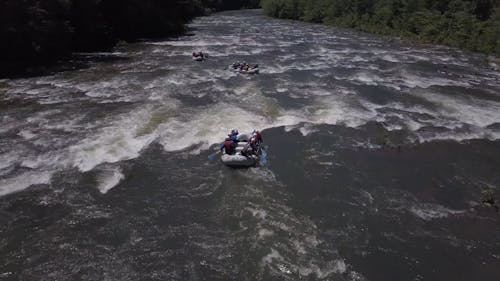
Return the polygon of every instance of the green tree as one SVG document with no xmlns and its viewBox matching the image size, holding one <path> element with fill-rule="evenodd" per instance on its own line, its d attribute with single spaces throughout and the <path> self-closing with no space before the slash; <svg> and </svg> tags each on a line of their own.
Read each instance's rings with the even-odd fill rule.
<svg viewBox="0 0 500 281">
<path fill-rule="evenodd" d="M 441 43 L 453 46 L 499 55 L 500 18 L 499 14 L 500 6 L 500 0 L 262 0 L 262 6 L 267 15 L 276 17 L 296 19 L 313 22 L 320 22 L 347 27 L 351 27 L 371 32 L 392 35 L 404 36 L 430 42 Z"/>
</svg>

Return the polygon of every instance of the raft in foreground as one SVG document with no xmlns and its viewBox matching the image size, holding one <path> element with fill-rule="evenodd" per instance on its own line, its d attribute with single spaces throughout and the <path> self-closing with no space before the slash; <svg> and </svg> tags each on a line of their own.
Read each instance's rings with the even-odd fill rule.
<svg viewBox="0 0 500 281">
<path fill-rule="evenodd" d="M 252 135 L 243 134 L 238 137 L 239 142 L 236 148 L 236 153 L 231 155 L 223 153 L 221 156 L 221 160 L 226 166 L 233 167 L 249 167 L 256 166 L 260 161 L 261 149 L 260 144 L 257 148 L 256 153 L 248 153 L 248 155 L 242 155 L 242 151 L 248 143 L 248 142 Z"/>
</svg>

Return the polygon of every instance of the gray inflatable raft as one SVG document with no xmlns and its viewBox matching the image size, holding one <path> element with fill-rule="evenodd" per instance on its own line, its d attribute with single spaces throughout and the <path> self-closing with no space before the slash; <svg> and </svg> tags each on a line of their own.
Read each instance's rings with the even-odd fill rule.
<svg viewBox="0 0 500 281">
<path fill-rule="evenodd" d="M 249 167 L 257 165 L 259 161 L 259 156 L 254 154 L 249 151 L 248 155 L 244 155 L 240 152 L 246 147 L 251 136 L 250 134 L 243 134 L 238 136 L 239 143 L 236 149 L 236 153 L 231 155 L 223 153 L 221 157 L 221 161 L 226 165 L 230 167 Z"/>
<path fill-rule="evenodd" d="M 221 156 L 221 160 L 226 166 L 233 167 L 250 167 L 254 166 L 258 163 L 259 157 L 254 155 L 248 156 L 244 156 L 239 152 L 235 153 L 237 154 L 232 155 L 224 154 Z"/>
<path fill-rule="evenodd" d="M 259 72 L 259 68 L 251 68 L 253 69 L 243 70 L 239 70 L 239 73 L 244 74 L 258 74 Z"/>
</svg>

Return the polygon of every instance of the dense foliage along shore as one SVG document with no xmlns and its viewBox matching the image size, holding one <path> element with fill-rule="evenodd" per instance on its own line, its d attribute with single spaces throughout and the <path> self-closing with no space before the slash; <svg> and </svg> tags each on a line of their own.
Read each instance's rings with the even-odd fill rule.
<svg viewBox="0 0 500 281">
<path fill-rule="evenodd" d="M 355 28 L 364 31 L 387 35 L 400 36 L 421 41 L 442 44 L 500 56 L 500 0 L 346 0 L 262 0 L 261 4 L 266 14 L 274 17 L 337 25 L 343 27 Z"/>
<path fill-rule="evenodd" d="M 7 75 L 18 72 L 29 66 L 45 64 L 66 56 L 75 51 L 99 51 L 113 46 L 120 40 L 131 41 L 141 38 L 155 38 L 178 34 L 184 31 L 184 24 L 196 16 L 203 15 L 211 11 L 245 8 L 254 8 L 258 6 L 258 0 L 21 0 L 2 0 L 0 4 L 0 40 L 4 43 L 0 44 L 0 75 Z"/>
</svg>

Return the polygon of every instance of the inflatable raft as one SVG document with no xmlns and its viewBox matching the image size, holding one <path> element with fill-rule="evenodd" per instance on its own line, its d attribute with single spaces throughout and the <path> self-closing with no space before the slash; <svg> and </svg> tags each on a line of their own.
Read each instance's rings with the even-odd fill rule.
<svg viewBox="0 0 500 281">
<path fill-rule="evenodd" d="M 252 136 L 247 134 L 243 134 L 238 136 L 239 143 L 235 150 L 236 150 L 236 154 L 226 154 L 224 151 L 221 156 L 221 160 L 226 166 L 233 167 L 250 167 L 254 166 L 258 164 L 260 160 L 260 145 L 255 152 L 250 149 L 245 153 L 243 153 L 248 144 L 248 142 L 251 137 Z"/>
<path fill-rule="evenodd" d="M 226 166 L 233 167 L 251 167 L 256 165 L 259 161 L 259 157 L 255 155 L 248 156 L 244 156 L 239 152 L 235 153 L 237 154 L 232 155 L 224 154 L 221 156 L 221 160 Z"/>
<path fill-rule="evenodd" d="M 242 74 L 257 74 L 259 73 L 259 69 L 258 65 L 251 66 L 247 69 L 246 70 L 242 68 L 242 64 L 240 63 L 234 63 L 229 66 L 230 71 L 231 70 Z"/>
<path fill-rule="evenodd" d="M 259 68 L 257 67 L 258 68 L 253 68 L 246 70 L 239 70 L 239 73 L 244 74 L 258 74 L 259 72 Z"/>
</svg>

